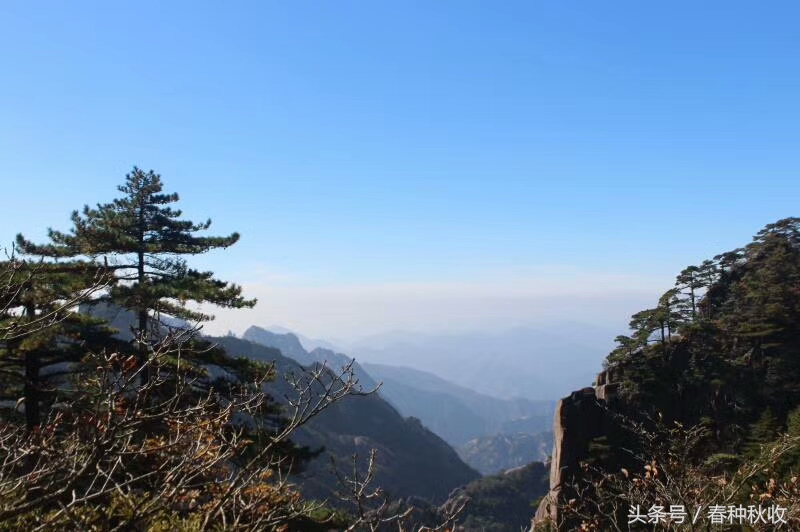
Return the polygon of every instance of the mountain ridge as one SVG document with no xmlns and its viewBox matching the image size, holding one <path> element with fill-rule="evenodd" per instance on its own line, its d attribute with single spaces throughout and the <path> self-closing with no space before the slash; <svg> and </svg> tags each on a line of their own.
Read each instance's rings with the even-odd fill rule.
<svg viewBox="0 0 800 532">
<path fill-rule="evenodd" d="M 350 396 L 331 406 L 298 430 L 293 438 L 296 443 L 314 448 L 325 448 L 323 455 L 311 461 L 297 477 L 306 497 L 329 498 L 338 481 L 331 468 L 331 456 L 344 471 L 352 467 L 352 455 L 358 455 L 364 462 L 372 449 L 377 449 L 375 484 L 395 497 L 417 496 L 438 503 L 445 501 L 452 490 L 481 476 L 463 462 L 448 444 L 413 418 L 404 419 L 391 405 L 376 394 Z M 279 375 L 303 371 L 303 367 L 296 361 L 283 355 L 278 349 L 244 339 L 228 337 L 206 337 L 221 347 L 232 356 L 241 356 L 265 362 L 274 362 Z"/>
<path fill-rule="evenodd" d="M 396 365 L 400 360 L 403 364 L 446 378 L 454 383 L 490 396 L 507 399 L 522 397 L 532 400 L 550 400 L 562 396 L 571 389 L 591 383 L 595 373 L 590 369 L 600 362 L 604 344 L 612 347 L 613 331 L 571 322 L 516 327 L 505 330 L 477 330 L 461 333 L 432 333 L 403 335 L 397 331 L 358 341 L 349 346 L 350 353 L 364 363 Z"/>
<path fill-rule="evenodd" d="M 495 397 L 458 385 L 431 373 L 408 367 L 364 362 L 362 367 L 377 380 L 383 382 L 380 392 L 404 414 L 419 417 L 424 423 L 454 446 L 460 446 L 472 439 L 505 431 L 518 432 L 525 425 L 525 432 L 536 433 L 549 429 L 555 401 L 535 401 L 523 398 L 505 399 Z"/>
<path fill-rule="evenodd" d="M 358 380 L 363 391 L 369 391 L 377 388 L 378 384 L 354 359 L 345 355 L 323 347 L 317 347 L 310 351 L 304 348 L 300 340 L 300 336 L 294 332 L 276 333 L 252 324 L 242 335 L 242 339 L 277 349 L 284 355 L 296 361 L 303 366 L 308 366 L 314 364 L 325 364 L 336 371 L 347 366 L 351 366 L 355 376 Z"/>
</svg>

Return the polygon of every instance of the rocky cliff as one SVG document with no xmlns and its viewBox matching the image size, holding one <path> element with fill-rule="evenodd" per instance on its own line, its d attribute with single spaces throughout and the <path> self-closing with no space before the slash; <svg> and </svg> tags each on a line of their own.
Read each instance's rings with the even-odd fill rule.
<svg viewBox="0 0 800 532">
<path fill-rule="evenodd" d="M 550 492 L 541 500 L 534 517 L 532 530 L 540 529 L 547 522 L 563 525 L 563 518 L 559 512 L 559 506 L 568 502 L 575 494 L 571 487 L 572 481 L 582 462 L 589 456 L 590 444 L 596 439 L 613 432 L 613 420 L 607 413 L 607 405 L 614 402 L 617 385 L 615 381 L 617 368 L 609 368 L 597 375 L 594 386 L 581 389 L 558 401 L 554 414 L 553 429 L 553 447 L 550 465 Z"/>
<path fill-rule="evenodd" d="M 598 530 L 607 530 L 625 511 L 620 505 L 606 504 L 592 496 L 610 474 L 628 477 L 633 468 L 645 467 L 659 458 L 662 477 L 703 479 L 721 475 L 750 477 L 741 464 L 750 464 L 764 447 L 779 445 L 793 412 L 800 411 L 800 280 L 800 218 L 787 218 L 766 226 L 744 247 L 722 253 L 695 266 L 688 266 L 677 276 L 675 285 L 660 296 L 655 306 L 633 314 L 629 326 L 633 334 L 616 336 L 617 347 L 605 358 L 610 367 L 598 376 L 593 387 L 575 392 L 557 404 L 554 425 L 554 442 L 549 493 L 536 512 L 535 525 L 551 519 L 559 530 L 575 530 L 575 523 L 563 522 L 567 509 Z M 705 498 L 710 493 L 705 487 L 672 494 L 686 506 L 705 507 L 716 502 Z M 753 485 L 735 490 L 743 505 L 760 496 Z M 582 498 L 569 491 L 577 479 L 587 488 Z M 666 502 L 663 494 L 642 503 L 656 504 Z M 675 469 L 668 474 L 663 469 L 666 464 Z M 646 471 L 653 479 L 660 470 Z M 661 450 L 657 441 L 670 447 Z"/>
</svg>

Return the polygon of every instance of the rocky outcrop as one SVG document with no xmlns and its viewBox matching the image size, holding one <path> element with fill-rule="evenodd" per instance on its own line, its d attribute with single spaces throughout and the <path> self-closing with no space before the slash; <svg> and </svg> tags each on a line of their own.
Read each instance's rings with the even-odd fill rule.
<svg viewBox="0 0 800 532">
<path fill-rule="evenodd" d="M 574 392 L 559 401 L 556 406 L 553 425 L 553 448 L 550 467 L 550 491 L 542 500 L 533 518 L 533 530 L 545 523 L 550 522 L 560 528 L 564 527 L 563 518 L 559 512 L 559 507 L 575 495 L 571 485 L 581 462 L 587 458 L 591 441 L 607 433 L 610 421 L 606 413 L 606 405 L 614 400 L 618 384 L 612 381 L 615 376 L 616 368 L 611 367 L 598 374 L 594 387 L 588 387 Z"/>
<path fill-rule="evenodd" d="M 610 366 L 599 373 L 596 379 L 594 388 L 596 396 L 599 401 L 603 401 L 607 403 L 613 403 L 619 386 L 619 382 L 623 372 L 622 367 L 618 366 Z"/>
</svg>

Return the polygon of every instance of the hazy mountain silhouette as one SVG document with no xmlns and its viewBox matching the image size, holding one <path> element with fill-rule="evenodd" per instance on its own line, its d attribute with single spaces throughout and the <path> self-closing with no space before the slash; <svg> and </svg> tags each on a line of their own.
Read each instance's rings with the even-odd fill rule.
<svg viewBox="0 0 800 532">
<path fill-rule="evenodd" d="M 403 414 L 417 417 L 428 427 L 454 446 L 462 445 L 473 439 L 508 431 L 534 434 L 551 428 L 555 401 L 534 401 L 522 398 L 502 399 L 477 392 L 455 384 L 430 373 L 406 367 L 364 363 L 363 368 L 376 380 L 382 382 L 380 393 Z"/>
<path fill-rule="evenodd" d="M 476 392 L 507 399 L 518 397 L 536 400 L 551 400 L 562 396 L 573 389 L 591 385 L 596 368 L 605 355 L 613 346 L 611 331 L 579 323 L 561 322 L 496 331 L 478 331 L 463 333 L 417 333 L 397 331 L 371 336 L 352 343 L 349 353 L 363 362 L 412 367 L 437 375 Z"/>
</svg>

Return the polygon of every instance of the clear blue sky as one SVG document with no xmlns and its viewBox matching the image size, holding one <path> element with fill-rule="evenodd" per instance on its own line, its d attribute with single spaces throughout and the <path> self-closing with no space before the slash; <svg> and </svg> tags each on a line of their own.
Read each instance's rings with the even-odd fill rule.
<svg viewBox="0 0 800 532">
<path fill-rule="evenodd" d="M 223 277 L 252 285 L 265 304 L 259 318 L 334 335 L 339 328 L 355 330 L 382 305 L 387 316 L 364 327 L 374 330 L 408 324 L 387 310 L 408 290 L 471 298 L 476 305 L 496 289 L 512 299 L 516 282 L 557 292 L 651 290 L 654 300 L 682 267 L 743 244 L 765 223 L 800 213 L 800 4 L 793 2 L 345 2 L 136 2 L 4 2 L 0 8 L 0 180 L 5 199 L 0 215 L 0 237 L 6 245 L 17 231 L 41 240 L 47 227 L 68 228 L 68 213 L 84 204 L 109 201 L 132 164 L 161 172 L 168 189 L 180 192 L 186 213 L 194 218 L 213 217 L 218 232 L 241 231 L 243 240 L 234 248 L 200 260 Z M 381 289 L 396 295 L 351 312 L 349 325 L 326 319 L 339 300 L 380 298 Z M 317 321 L 304 319 L 315 306 L 323 309 Z M 324 304 L 314 298 L 322 292 L 333 298 Z M 304 296 L 306 308 L 288 308 Z"/>
</svg>

